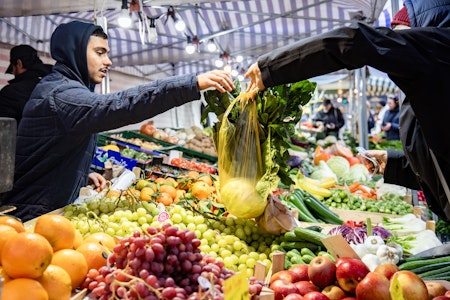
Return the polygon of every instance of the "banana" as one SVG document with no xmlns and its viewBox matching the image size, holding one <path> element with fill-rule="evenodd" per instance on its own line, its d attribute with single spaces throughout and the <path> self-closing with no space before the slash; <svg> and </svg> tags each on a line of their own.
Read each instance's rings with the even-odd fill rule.
<svg viewBox="0 0 450 300">
<path fill-rule="evenodd" d="M 307 181 L 307 179 L 303 178 L 297 180 L 297 183 L 298 187 L 308 192 L 317 197 L 321 197 L 323 198 L 330 197 L 332 194 L 330 190 L 326 189 Z"/>
<path fill-rule="evenodd" d="M 308 183 L 323 188 L 327 189 L 335 185 L 336 183 L 336 182 L 332 177 L 324 178 L 319 180 L 304 176 L 303 179 L 304 180 Z"/>
</svg>

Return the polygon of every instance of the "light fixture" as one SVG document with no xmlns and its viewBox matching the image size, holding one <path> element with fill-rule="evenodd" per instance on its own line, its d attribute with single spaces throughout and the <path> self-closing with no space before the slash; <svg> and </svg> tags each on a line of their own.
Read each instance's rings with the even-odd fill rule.
<svg viewBox="0 0 450 300">
<path fill-rule="evenodd" d="M 216 43 L 215 43 L 214 39 L 210 39 L 207 44 L 207 50 L 210 52 L 215 52 L 217 49 Z"/>
<path fill-rule="evenodd" d="M 229 72 L 231 72 L 232 69 L 230 65 L 228 63 L 226 66 L 225 64 L 224 71 Z"/>
<path fill-rule="evenodd" d="M 238 70 L 234 69 L 231 71 L 231 76 L 235 77 L 238 76 L 239 73 Z"/>
<path fill-rule="evenodd" d="M 127 28 L 131 27 L 132 21 L 131 17 L 131 13 L 128 10 L 128 5 L 127 0 L 122 0 L 122 4 L 121 11 L 117 20 L 120 27 Z"/>
<path fill-rule="evenodd" d="M 166 23 L 167 21 L 167 20 L 170 16 L 174 21 L 175 25 L 175 29 L 180 32 L 182 32 L 185 30 L 186 26 L 186 25 L 183 20 L 180 19 L 176 17 L 174 8 L 172 7 L 174 6 L 170 6 L 168 9 Z"/>
<path fill-rule="evenodd" d="M 243 61 L 243 56 L 241 55 L 237 55 L 235 58 L 236 62 L 240 63 L 241 62 Z"/>
<path fill-rule="evenodd" d="M 224 66 L 224 61 L 221 59 L 216 59 L 214 63 L 217 68 L 220 68 Z"/>
<path fill-rule="evenodd" d="M 196 51 L 198 47 L 198 43 L 199 41 L 197 36 L 195 36 L 192 38 L 189 36 L 188 35 L 187 41 L 187 45 L 185 49 L 188 54 L 192 54 Z"/>
<path fill-rule="evenodd" d="M 148 41 L 151 43 L 155 43 L 157 41 L 158 37 L 155 24 L 155 19 L 153 18 L 149 18 L 150 20 L 150 24 L 148 30 Z"/>
</svg>

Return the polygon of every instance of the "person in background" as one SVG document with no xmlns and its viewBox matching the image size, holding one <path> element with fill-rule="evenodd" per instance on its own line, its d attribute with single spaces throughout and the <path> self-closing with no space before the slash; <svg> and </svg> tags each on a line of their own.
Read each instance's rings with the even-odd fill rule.
<svg viewBox="0 0 450 300">
<path fill-rule="evenodd" d="M 14 118 L 18 125 L 22 117 L 22 111 L 32 92 L 37 83 L 46 75 L 50 73 L 52 69 L 52 65 L 47 64 L 43 64 L 42 60 L 38 57 L 38 52 L 32 47 L 28 45 L 20 45 L 13 47 L 10 51 L 10 64 L 5 73 L 14 75 L 14 78 L 8 81 L 8 85 L 2 88 L 0 92 L 0 117 Z"/>
<path fill-rule="evenodd" d="M 375 125 L 371 132 L 373 134 L 377 134 L 381 132 L 381 126 L 385 113 L 388 109 L 388 107 L 386 101 L 382 100 L 380 100 L 379 103 L 379 109 L 375 116 Z"/>
<path fill-rule="evenodd" d="M 105 187 L 105 179 L 96 173 L 89 173 L 97 141 L 97 133 L 140 122 L 172 108 L 200 98 L 200 91 L 209 88 L 215 88 L 221 92 L 231 91 L 235 88 L 230 74 L 224 71 L 216 70 L 197 75 L 193 74 L 169 77 L 111 94 L 97 94 L 93 92 L 95 85 L 101 83 L 112 63 L 108 55 L 110 51 L 106 34 L 100 26 L 76 21 L 59 25 L 52 34 L 50 47 L 51 55 L 56 62 L 51 73 L 42 79 L 34 90 L 23 111 L 23 116 L 18 128 L 14 183 L 13 190 L 3 195 L 2 204 L 13 205 L 17 207 L 13 214 L 25 221 L 72 203 L 79 195 L 80 188 L 86 185 L 89 179 L 93 180 L 100 191 Z"/>
<path fill-rule="evenodd" d="M 381 129 L 384 133 L 386 140 L 400 140 L 399 121 L 400 116 L 399 101 L 398 97 L 394 96 L 390 96 L 387 101 L 388 109 L 385 113 L 382 123 Z"/>
<path fill-rule="evenodd" d="M 448 188 L 450 181 L 450 131 L 437 129 L 448 128 L 448 115 L 450 111 L 450 95 L 448 88 L 450 77 L 450 0 L 405 0 L 403 8 L 394 16 L 391 29 L 384 27 L 372 27 L 362 22 L 354 21 L 349 26 L 338 28 L 322 34 L 303 39 L 293 44 L 277 49 L 262 56 L 248 70 L 244 77 L 251 78 L 247 91 L 261 90 L 265 88 L 291 82 L 296 82 L 343 69 L 354 69 L 369 65 L 387 74 L 406 96 L 400 104 L 400 135 L 403 151 L 388 150 L 382 151 L 379 160 L 385 162 L 384 181 L 424 192 L 428 206 L 434 213 L 444 220 L 450 221 L 450 192 Z M 371 155 L 371 150 L 366 153 Z"/>
<path fill-rule="evenodd" d="M 333 135 L 337 137 L 339 136 L 339 130 L 344 126 L 345 122 L 341 111 L 333 106 L 331 99 L 325 99 L 323 102 L 323 108 L 317 112 L 313 118 L 312 117 L 314 127 L 318 127 L 321 122 L 324 127 L 324 131 L 325 135 Z"/>
<path fill-rule="evenodd" d="M 374 114 L 371 108 L 370 102 L 368 101 L 366 101 L 367 121 L 368 131 L 369 135 L 370 134 L 372 129 L 373 129 L 375 125 L 375 121 Z"/>
</svg>

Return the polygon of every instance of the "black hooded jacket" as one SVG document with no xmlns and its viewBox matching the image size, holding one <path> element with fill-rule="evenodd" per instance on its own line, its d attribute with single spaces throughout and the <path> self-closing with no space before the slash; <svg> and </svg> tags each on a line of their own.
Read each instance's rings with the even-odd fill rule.
<svg viewBox="0 0 450 300">
<path fill-rule="evenodd" d="M 429 149 L 433 149 L 448 184 L 450 184 L 450 147 L 448 125 L 450 106 L 450 94 L 448 90 L 450 79 L 450 0 L 406 0 L 405 2 L 412 25 L 411 29 L 394 31 L 384 27 L 375 28 L 362 23 L 353 23 L 349 26 L 341 28 L 316 36 L 304 39 L 294 44 L 273 51 L 259 58 L 258 63 L 265 87 L 275 86 L 283 83 L 294 82 L 343 69 L 354 69 L 368 65 L 386 73 L 406 95 L 400 109 L 400 135 L 404 151 L 400 153 L 388 152 L 388 161 L 384 175 L 385 181 L 416 189 L 423 189 L 428 203 L 433 212 L 445 220 L 450 220 L 450 205 L 431 159 Z M 399 168 L 403 168 L 403 172 L 398 172 Z"/>
<path fill-rule="evenodd" d="M 29 101 L 25 107 L 22 120 L 18 128 L 14 185 L 13 190 L 2 196 L 2 204 L 15 205 L 18 209 L 12 213 L 25 221 L 61 207 L 73 202 L 78 197 L 80 188 L 86 185 L 89 172 L 96 144 L 96 133 L 102 132 L 145 120 L 172 108 L 200 98 L 195 75 L 177 76 L 159 80 L 115 93 L 100 95 L 93 92 L 88 70 L 86 51 L 90 36 L 100 26 L 74 21 L 70 23 L 59 25 L 51 37 L 51 55 L 57 61 L 52 73 L 41 80 L 34 90 Z"/>
<path fill-rule="evenodd" d="M 50 73 L 52 69 L 52 65 L 39 63 L 41 64 L 36 64 L 30 67 L 23 73 L 8 81 L 9 84 L 4 87 L 0 92 L 0 117 L 4 117 L 13 118 L 19 123 L 22 117 L 22 112 L 24 107 L 37 83 L 45 76 Z"/>
</svg>

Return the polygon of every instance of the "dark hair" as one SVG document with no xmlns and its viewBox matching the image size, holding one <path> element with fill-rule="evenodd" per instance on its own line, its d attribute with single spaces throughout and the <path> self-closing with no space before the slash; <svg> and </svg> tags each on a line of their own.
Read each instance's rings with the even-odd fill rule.
<svg viewBox="0 0 450 300">
<path fill-rule="evenodd" d="M 332 104 L 331 100 L 329 99 L 324 99 L 323 104 L 324 105 Z"/>
<path fill-rule="evenodd" d="M 93 32 L 91 36 L 93 36 L 100 37 L 104 39 L 108 39 L 108 35 L 104 32 L 102 28 L 99 28 L 97 29 Z"/>
<path fill-rule="evenodd" d="M 19 59 L 21 60 L 23 68 L 28 69 L 33 66 L 39 64 L 43 64 L 42 60 L 36 55 L 33 54 L 33 55 L 25 57 L 17 58 Z M 16 60 L 16 61 L 12 63 L 15 65 L 17 64 L 17 59 Z"/>
</svg>

